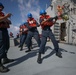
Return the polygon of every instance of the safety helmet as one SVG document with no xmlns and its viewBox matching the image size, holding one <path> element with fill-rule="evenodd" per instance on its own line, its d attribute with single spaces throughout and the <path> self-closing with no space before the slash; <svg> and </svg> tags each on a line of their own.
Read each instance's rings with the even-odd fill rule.
<svg viewBox="0 0 76 75">
<path fill-rule="evenodd" d="M 4 7 L 2 3 L 1 3 L 0 2 L 0 7 L 1 5 L 3 9 Z"/>
<path fill-rule="evenodd" d="M 30 13 L 28 13 L 27 16 L 28 18 L 32 18 L 32 14 Z"/>
<path fill-rule="evenodd" d="M 24 21 L 23 25 L 27 24 L 25 23 Z"/>
<path fill-rule="evenodd" d="M 45 14 L 46 14 L 46 11 L 44 10 L 40 10 L 40 15 Z"/>
</svg>

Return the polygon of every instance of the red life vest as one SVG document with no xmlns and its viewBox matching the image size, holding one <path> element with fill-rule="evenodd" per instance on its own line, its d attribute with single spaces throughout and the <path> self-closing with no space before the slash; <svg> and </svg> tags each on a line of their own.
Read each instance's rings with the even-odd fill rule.
<svg viewBox="0 0 76 75">
<path fill-rule="evenodd" d="M 28 33 L 28 29 L 25 24 L 24 26 L 23 24 L 22 29 L 22 33 L 25 33 L 23 34 Z"/>
<path fill-rule="evenodd" d="M 20 32 L 22 32 L 22 24 L 19 29 Z"/>
<path fill-rule="evenodd" d="M 22 24 L 19 28 L 20 35 L 22 35 Z"/>
<path fill-rule="evenodd" d="M 1 23 L 0 21 L 0 28 L 10 28 L 10 26 L 8 22 L 6 22 L 2 21 Z M 4 17 L 5 16 L 3 12 L 0 12 L 0 17 Z"/>
<path fill-rule="evenodd" d="M 52 21 L 47 21 L 42 24 L 41 25 L 42 29 L 46 26 L 50 26 L 50 27 L 55 23 Z M 47 14 L 44 18 L 44 16 L 40 16 L 40 19 L 44 20 L 44 21 L 50 18 L 49 14 L 48 16 Z"/>
<path fill-rule="evenodd" d="M 34 27 L 36 27 L 36 21 L 33 17 L 31 20 L 29 18 L 27 21 L 29 24 L 29 26 Z"/>
<path fill-rule="evenodd" d="M 11 31 L 10 33 L 10 37 L 13 37 L 13 33 Z"/>
</svg>

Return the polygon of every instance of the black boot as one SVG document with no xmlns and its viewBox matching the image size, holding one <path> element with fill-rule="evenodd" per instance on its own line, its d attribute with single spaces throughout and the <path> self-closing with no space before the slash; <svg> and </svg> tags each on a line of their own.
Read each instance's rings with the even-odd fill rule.
<svg viewBox="0 0 76 75">
<path fill-rule="evenodd" d="M 20 50 L 21 51 L 24 49 L 21 47 Z"/>
<path fill-rule="evenodd" d="M 9 70 L 9 69 L 3 66 L 1 62 L 1 59 L 0 62 L 0 72 L 3 73 L 10 71 Z"/>
<path fill-rule="evenodd" d="M 26 50 L 28 51 L 24 51 L 26 52 L 30 52 L 32 50 Z"/>
<path fill-rule="evenodd" d="M 10 70 L 8 68 L 3 66 L 2 64 L 0 67 L 0 72 L 3 73 L 8 72 Z"/>
<path fill-rule="evenodd" d="M 40 65 L 42 63 L 41 54 L 40 52 L 38 55 L 37 61 Z"/>
<path fill-rule="evenodd" d="M 32 45 L 31 47 L 30 45 L 30 49 L 33 49 Z"/>
<path fill-rule="evenodd" d="M 29 47 L 27 51 L 24 52 L 30 52 L 31 50 Z"/>
<path fill-rule="evenodd" d="M 59 56 L 57 57 L 62 58 L 62 56 L 60 52 L 56 52 L 56 56 Z"/>
<path fill-rule="evenodd" d="M 17 46 L 20 48 L 21 46 L 22 45 Z"/>
<path fill-rule="evenodd" d="M 2 63 L 5 64 L 15 61 L 14 59 L 3 58 Z"/>
</svg>

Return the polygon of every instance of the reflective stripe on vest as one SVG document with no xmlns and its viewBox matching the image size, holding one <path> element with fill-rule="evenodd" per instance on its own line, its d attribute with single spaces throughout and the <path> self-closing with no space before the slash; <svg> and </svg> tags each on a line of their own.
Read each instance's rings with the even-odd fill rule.
<svg viewBox="0 0 76 75">
<path fill-rule="evenodd" d="M 20 28 L 20 31 L 25 34 L 26 33 L 28 32 L 28 28 L 24 25 L 23 24 Z"/>
<path fill-rule="evenodd" d="M 30 19 L 27 20 L 29 24 L 29 26 L 34 27 L 36 27 L 36 21 L 33 17 L 30 21 Z"/>
<path fill-rule="evenodd" d="M 46 20 L 50 18 L 49 14 L 48 16 L 47 14 L 44 18 L 44 16 L 40 16 L 40 20 L 41 18 L 44 22 L 45 21 L 47 22 L 45 22 L 42 24 L 41 25 L 42 29 L 43 28 L 46 26 L 50 26 L 50 27 L 54 24 L 53 21 L 47 21 Z"/>
</svg>

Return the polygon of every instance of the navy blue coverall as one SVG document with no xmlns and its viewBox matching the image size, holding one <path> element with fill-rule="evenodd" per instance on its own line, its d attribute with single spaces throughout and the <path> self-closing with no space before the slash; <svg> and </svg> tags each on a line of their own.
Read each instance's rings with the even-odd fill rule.
<svg viewBox="0 0 76 75">
<path fill-rule="evenodd" d="M 54 34 L 53 34 L 51 29 L 50 26 L 44 26 L 44 29 L 43 27 L 42 32 L 41 43 L 40 47 L 39 52 L 40 53 L 44 54 L 45 50 L 45 46 L 47 41 L 47 37 L 49 37 L 51 40 L 54 46 L 54 49 L 57 53 L 59 48 L 59 47 L 58 43 L 55 38 Z M 40 19 L 40 23 L 44 20 Z"/>
<path fill-rule="evenodd" d="M 27 33 L 25 34 L 22 33 L 21 37 L 20 41 L 21 39 L 20 45 L 21 49 L 20 50 L 24 49 L 23 48 L 23 44 L 24 44 L 27 37 Z"/>
<path fill-rule="evenodd" d="M 10 46 L 9 41 L 9 37 L 7 28 L 0 28 L 0 60 L 2 58 L 6 58 L 7 56 L 7 54 L 5 53 L 7 53 Z"/>
<path fill-rule="evenodd" d="M 39 26 L 37 22 L 36 23 L 37 26 L 36 27 L 31 27 L 27 21 L 27 25 L 26 23 L 28 30 L 28 34 L 26 40 L 27 45 L 28 49 L 30 48 L 31 44 L 32 37 L 34 37 L 37 42 L 39 47 L 40 47 L 41 41 L 39 35 L 39 31 L 38 33 L 37 27 L 38 25 Z"/>
</svg>

